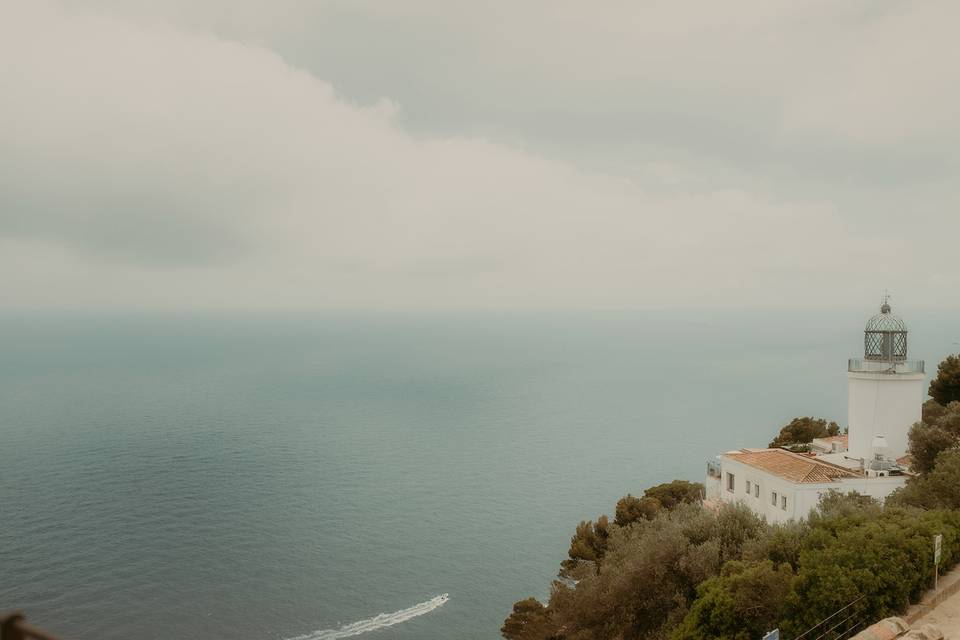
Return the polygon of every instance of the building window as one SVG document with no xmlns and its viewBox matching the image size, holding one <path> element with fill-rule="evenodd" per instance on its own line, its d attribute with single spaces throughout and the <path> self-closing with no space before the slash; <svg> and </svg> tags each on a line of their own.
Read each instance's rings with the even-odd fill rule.
<svg viewBox="0 0 960 640">
<path fill-rule="evenodd" d="M 754 496 L 757 498 L 761 497 L 760 496 L 760 488 L 759 484 L 755 484 L 754 487 Z"/>
<path fill-rule="evenodd" d="M 727 472 L 726 476 L 727 480 L 727 491 L 733 492 L 735 487 L 735 479 L 734 474 Z"/>
<path fill-rule="evenodd" d="M 746 489 L 746 492 L 748 495 L 751 494 L 751 481 L 747 480 L 745 485 Z"/>
<path fill-rule="evenodd" d="M 781 497 L 781 509 L 786 511 L 787 507 L 787 498 L 784 494 Z"/>
<path fill-rule="evenodd" d="M 773 491 L 771 495 L 771 503 L 774 507 L 775 506 L 777 505 L 777 501 L 778 495 L 776 491 Z"/>
</svg>

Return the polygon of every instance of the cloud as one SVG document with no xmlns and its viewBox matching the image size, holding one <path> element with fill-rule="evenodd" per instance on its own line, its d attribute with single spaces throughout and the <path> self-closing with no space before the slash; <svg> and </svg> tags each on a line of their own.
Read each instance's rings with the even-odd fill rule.
<svg viewBox="0 0 960 640">
<path fill-rule="evenodd" d="M 654 190 L 632 177 L 591 170 L 545 154 L 477 136 L 412 133 L 404 126 L 405 106 L 388 96 L 358 103 L 265 46 L 149 18 L 68 10 L 55 3 L 15 1 L 0 29 L 0 56 L 18 63 L 0 68 L 0 270 L 19 275 L 2 280 L 5 303 L 12 306 L 213 307 L 367 307 L 382 308 L 651 306 L 765 304 L 787 306 L 815 295 L 830 301 L 845 299 L 852 286 L 877 289 L 924 278 L 917 270 L 875 260 L 878 255 L 912 255 L 903 236 L 886 227 L 863 226 L 847 217 L 830 199 L 787 200 L 743 187 Z M 736 29 L 762 29 L 776 15 L 762 11 Z M 663 37 L 682 37 L 680 15 Z M 713 23 L 704 18 L 689 29 L 709 33 Z M 601 62 L 584 54 L 583 71 Z M 795 116 L 799 129 L 817 123 Z M 847 283 L 824 286 L 840 273 Z M 499 63 L 515 59 L 507 48 Z M 697 61 L 678 60 L 680 70 Z M 610 25 L 624 33 L 629 25 Z"/>
<path fill-rule="evenodd" d="M 212 31 L 242 40 L 261 42 L 353 93 L 376 97 L 389 87 L 430 119 L 468 124 L 471 117 L 504 118 L 531 116 L 660 116 L 659 126 L 672 116 L 679 125 L 711 115 L 716 124 L 760 135 L 787 136 L 792 144 L 802 144 L 804 136 L 844 135 L 855 142 L 896 143 L 913 140 L 926 143 L 929 131 L 957 133 L 948 115 L 956 111 L 960 90 L 943 78 L 942 68 L 958 52 L 950 27 L 960 16 L 960 6 L 947 0 L 877 2 L 873 0 L 792 2 L 785 0 L 747 0 L 706 4 L 692 0 L 648 4 L 612 0 L 599 7 L 578 3 L 532 0 L 508 8 L 488 3 L 451 3 L 445 0 L 413 0 L 400 5 L 369 0 L 279 0 L 269 3 L 250 0 L 157 3 L 125 0 L 66 0 L 68 6 L 94 7 L 135 17 L 155 16 L 197 31 Z"/>
</svg>

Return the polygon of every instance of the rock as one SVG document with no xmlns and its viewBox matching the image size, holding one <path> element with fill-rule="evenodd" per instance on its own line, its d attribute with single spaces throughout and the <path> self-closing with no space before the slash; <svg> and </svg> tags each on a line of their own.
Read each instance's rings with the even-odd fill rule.
<svg viewBox="0 0 960 640">
<path fill-rule="evenodd" d="M 896 617 L 889 617 L 868 627 L 853 637 L 851 640 L 892 640 L 899 637 L 909 630 L 909 626 L 903 619 Z M 938 638 L 943 638 L 941 634 Z"/>
<path fill-rule="evenodd" d="M 944 635 L 939 628 L 931 624 L 926 624 L 918 629 L 912 630 L 906 634 L 903 638 L 913 640 L 944 640 Z"/>
</svg>

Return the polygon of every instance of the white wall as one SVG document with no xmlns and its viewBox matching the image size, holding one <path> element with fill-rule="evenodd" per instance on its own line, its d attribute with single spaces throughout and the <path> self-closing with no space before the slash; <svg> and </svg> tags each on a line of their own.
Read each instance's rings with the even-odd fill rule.
<svg viewBox="0 0 960 640">
<path fill-rule="evenodd" d="M 769 522 L 785 522 L 789 520 L 805 518 L 819 502 L 820 495 L 832 488 L 840 488 L 835 483 L 823 484 L 794 483 L 770 473 L 725 457 L 721 455 L 721 478 L 719 496 L 724 502 L 739 502 L 746 505 Z M 735 487 L 733 493 L 727 490 L 727 473 L 734 473 Z M 781 505 L 782 495 L 787 495 L 787 507 L 784 511 Z M 777 505 L 771 503 L 771 493 L 777 491 Z M 751 482 L 751 494 L 746 493 L 746 481 Z M 754 488 L 758 483 L 760 487 L 760 494 L 757 498 Z"/>
<path fill-rule="evenodd" d="M 794 483 L 770 473 L 725 457 L 721 455 L 721 473 L 718 498 L 724 502 L 739 502 L 748 506 L 756 513 L 771 523 L 803 519 L 818 506 L 820 497 L 831 490 L 836 490 L 842 493 L 856 491 L 882 501 L 897 488 L 905 484 L 907 476 L 892 476 L 877 478 L 844 479 L 834 483 Z M 727 473 L 734 473 L 734 492 L 727 490 Z M 782 495 L 787 495 L 787 510 L 782 509 L 780 499 Z M 777 505 L 771 504 L 771 494 L 774 490 L 778 493 Z M 746 493 L 746 481 L 751 482 L 751 494 Z M 756 497 L 754 487 L 760 484 L 760 496 Z"/>
<path fill-rule="evenodd" d="M 884 435 L 894 459 L 906 454 L 908 445 L 907 435 L 911 425 L 921 419 L 921 408 L 924 396 L 925 374 L 893 374 L 862 372 L 848 372 L 848 396 L 849 456 L 869 459 L 873 458 L 872 443 L 875 435 Z"/>
</svg>

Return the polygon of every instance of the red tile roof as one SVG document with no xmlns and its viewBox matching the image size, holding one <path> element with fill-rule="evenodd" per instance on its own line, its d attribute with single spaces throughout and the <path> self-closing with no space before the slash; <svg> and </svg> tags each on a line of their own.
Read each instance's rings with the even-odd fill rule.
<svg viewBox="0 0 960 640">
<path fill-rule="evenodd" d="M 811 456 L 793 453 L 782 449 L 745 449 L 735 452 L 727 452 L 724 456 L 797 483 L 830 483 L 842 478 L 855 478 L 862 477 L 859 473 L 836 465 L 819 460 Z"/>
</svg>

